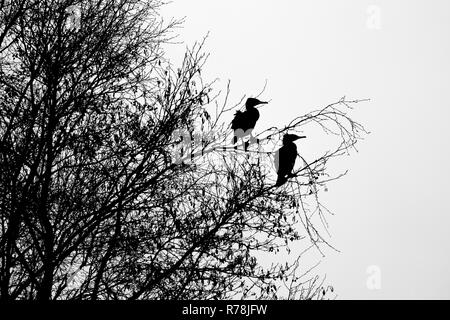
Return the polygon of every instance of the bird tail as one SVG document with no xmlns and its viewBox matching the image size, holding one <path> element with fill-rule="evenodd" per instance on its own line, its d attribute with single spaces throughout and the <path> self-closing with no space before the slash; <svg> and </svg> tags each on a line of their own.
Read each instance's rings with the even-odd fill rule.
<svg viewBox="0 0 450 320">
<path fill-rule="evenodd" d="M 233 136 L 232 143 L 233 145 L 237 143 L 238 139 L 238 137 L 237 136 Z"/>
<path fill-rule="evenodd" d="M 286 177 L 282 175 L 278 175 L 278 176 L 275 186 L 280 186 L 287 182 L 287 178 Z"/>
</svg>

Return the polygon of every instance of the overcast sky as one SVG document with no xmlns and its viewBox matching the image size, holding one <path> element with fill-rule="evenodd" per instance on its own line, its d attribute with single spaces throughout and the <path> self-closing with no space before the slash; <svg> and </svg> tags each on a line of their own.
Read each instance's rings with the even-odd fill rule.
<svg viewBox="0 0 450 320">
<path fill-rule="evenodd" d="M 342 0 L 286 1 L 264 0 L 175 0 L 162 11 L 166 17 L 187 17 L 179 38 L 189 46 L 210 32 L 206 48 L 211 54 L 203 74 L 210 79 L 220 78 L 223 86 L 231 78 L 233 97 L 260 92 L 266 78 L 269 84 L 262 98 L 271 99 L 271 104 L 261 110 L 261 118 L 255 130 L 276 124 L 280 125 L 296 116 L 346 96 L 353 99 L 370 98 L 371 102 L 358 105 L 351 115 L 372 133 L 359 146 L 359 152 L 335 164 L 335 169 L 349 169 L 348 175 L 330 185 L 325 204 L 337 214 L 329 220 L 333 243 L 342 253 L 328 252 L 318 271 L 327 274 L 328 281 L 333 284 L 341 299 L 409 299 L 450 298 L 450 168 L 449 137 L 450 101 L 450 0 L 392 0 L 388 1 Z M 366 280 L 380 270 L 380 288 L 368 286 Z M 167 51 L 175 57 L 183 46 Z"/>
</svg>

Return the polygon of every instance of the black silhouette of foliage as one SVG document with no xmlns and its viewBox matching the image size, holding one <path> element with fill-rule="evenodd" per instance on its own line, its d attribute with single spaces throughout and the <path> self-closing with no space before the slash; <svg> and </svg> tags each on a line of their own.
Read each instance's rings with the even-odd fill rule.
<svg viewBox="0 0 450 320">
<path fill-rule="evenodd" d="M 224 118 L 234 109 L 228 103 L 229 88 L 222 94 L 203 81 L 201 71 L 207 57 L 200 43 L 188 50 L 180 67 L 175 67 L 167 61 L 161 45 L 169 41 L 177 21 L 164 22 L 157 12 L 162 2 L 155 0 L 8 0 L 0 3 L 0 299 L 179 299 L 280 298 L 280 287 L 285 285 L 288 293 L 285 297 L 302 299 L 321 298 L 326 291 L 318 278 L 298 273 L 299 259 L 290 264 L 261 265 L 256 257 L 262 252 L 274 253 L 300 241 L 319 250 L 329 244 L 317 225 L 325 227 L 327 211 L 319 200 L 319 192 L 326 182 L 341 177 L 328 175 L 326 164 L 331 159 L 348 152 L 365 132 L 363 127 L 348 116 L 346 110 L 357 101 L 342 100 L 295 119 L 285 127 L 262 130 L 246 152 L 229 147 L 230 131 Z M 284 133 L 301 131 L 309 125 L 316 125 L 336 137 L 337 148 L 308 161 L 301 157 L 290 181 L 279 188 L 274 186 L 273 151 Z"/>
</svg>

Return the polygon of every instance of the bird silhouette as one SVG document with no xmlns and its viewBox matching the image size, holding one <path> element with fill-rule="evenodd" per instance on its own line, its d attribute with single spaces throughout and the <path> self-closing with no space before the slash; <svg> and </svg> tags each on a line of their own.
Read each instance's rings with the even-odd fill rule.
<svg viewBox="0 0 450 320">
<path fill-rule="evenodd" d="M 255 98 L 248 98 L 245 105 L 247 110 L 243 112 L 238 110 L 235 114 L 234 118 L 231 123 L 231 127 L 234 131 L 234 134 L 232 142 L 233 144 L 237 144 L 238 138 L 242 138 L 248 135 L 251 135 L 252 130 L 254 129 L 255 125 L 258 120 L 260 116 L 259 111 L 255 107 L 261 104 L 266 104 L 269 102 L 264 102 L 259 100 Z"/>
<path fill-rule="evenodd" d="M 297 155 L 297 147 L 294 141 L 302 138 L 306 138 L 306 136 L 300 136 L 293 134 L 285 134 L 283 137 L 283 145 L 275 154 L 275 165 L 278 177 L 275 186 L 280 186 L 284 184 L 291 175 L 294 167 Z"/>
</svg>

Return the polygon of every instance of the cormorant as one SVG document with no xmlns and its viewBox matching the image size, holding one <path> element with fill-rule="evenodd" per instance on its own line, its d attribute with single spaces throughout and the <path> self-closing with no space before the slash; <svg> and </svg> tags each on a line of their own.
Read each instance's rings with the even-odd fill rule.
<svg viewBox="0 0 450 320">
<path fill-rule="evenodd" d="M 260 116 L 258 110 L 254 107 L 261 104 L 266 104 L 269 102 L 264 102 L 259 100 L 255 98 L 248 98 L 246 102 L 246 111 L 242 112 L 243 111 L 237 111 L 234 118 L 231 123 L 231 127 L 234 131 L 234 135 L 232 143 L 236 145 L 238 138 L 242 138 L 250 134 Z"/>
<path fill-rule="evenodd" d="M 294 134 L 285 134 L 283 137 L 283 145 L 275 154 L 275 165 L 278 177 L 275 185 L 280 186 L 285 183 L 292 173 L 296 159 L 297 155 L 297 147 L 294 141 L 302 138 L 306 138 L 306 136 L 298 136 Z"/>
</svg>

